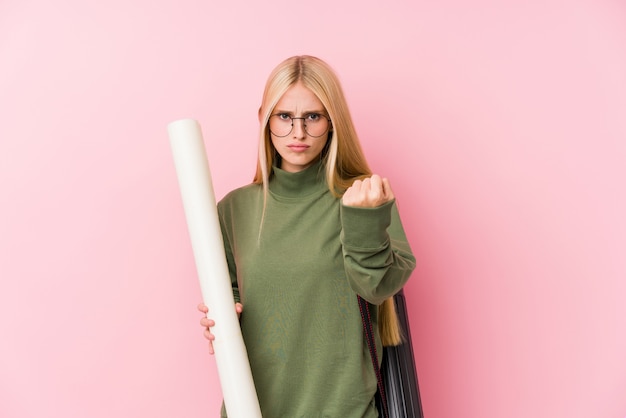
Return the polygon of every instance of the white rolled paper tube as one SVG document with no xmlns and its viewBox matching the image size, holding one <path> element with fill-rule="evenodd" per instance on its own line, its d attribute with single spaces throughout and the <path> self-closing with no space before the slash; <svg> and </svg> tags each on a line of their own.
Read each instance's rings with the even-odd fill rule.
<svg viewBox="0 0 626 418">
<path fill-rule="evenodd" d="M 181 119 L 168 124 L 168 132 L 193 251 L 201 288 L 203 300 L 210 310 L 209 316 L 216 321 L 212 331 L 216 337 L 213 343 L 217 367 L 225 405 L 229 418 L 262 418 L 247 354 L 234 304 L 234 300 L 219 222 L 215 197 L 210 170 L 200 126 L 195 119 Z"/>
</svg>

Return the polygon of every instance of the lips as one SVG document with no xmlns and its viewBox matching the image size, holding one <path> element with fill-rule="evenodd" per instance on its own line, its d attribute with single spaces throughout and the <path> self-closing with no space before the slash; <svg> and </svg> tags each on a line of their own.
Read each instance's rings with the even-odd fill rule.
<svg viewBox="0 0 626 418">
<path fill-rule="evenodd" d="M 295 152 L 303 152 L 307 150 L 310 146 L 309 145 L 301 144 L 291 144 L 287 146 L 289 149 Z"/>
</svg>

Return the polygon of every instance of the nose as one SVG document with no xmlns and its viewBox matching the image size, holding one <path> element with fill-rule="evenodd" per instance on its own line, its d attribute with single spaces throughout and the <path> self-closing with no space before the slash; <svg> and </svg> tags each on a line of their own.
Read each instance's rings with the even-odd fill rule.
<svg viewBox="0 0 626 418">
<path fill-rule="evenodd" d="M 294 138 L 298 138 L 301 139 L 305 137 L 306 137 L 305 122 L 304 118 L 292 118 L 292 131 Z M 300 122 L 296 122 L 298 119 Z"/>
</svg>

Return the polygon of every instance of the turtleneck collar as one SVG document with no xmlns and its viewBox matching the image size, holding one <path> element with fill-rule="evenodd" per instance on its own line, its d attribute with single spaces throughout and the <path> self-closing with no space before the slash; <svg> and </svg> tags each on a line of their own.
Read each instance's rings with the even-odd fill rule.
<svg viewBox="0 0 626 418">
<path fill-rule="evenodd" d="M 277 196 L 292 198 L 305 197 L 316 193 L 328 189 L 325 178 L 325 173 L 324 166 L 320 160 L 309 167 L 299 172 L 293 173 L 285 171 L 275 166 L 273 168 L 273 173 L 270 178 L 269 185 L 269 189 L 271 193 Z"/>
</svg>

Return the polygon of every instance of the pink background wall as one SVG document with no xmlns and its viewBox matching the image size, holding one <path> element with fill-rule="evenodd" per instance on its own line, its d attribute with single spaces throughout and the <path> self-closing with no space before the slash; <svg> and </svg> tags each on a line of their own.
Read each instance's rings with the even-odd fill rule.
<svg viewBox="0 0 626 418">
<path fill-rule="evenodd" d="M 215 369 L 198 325 L 200 293 L 166 132 L 166 123 L 186 116 L 198 119 L 203 127 L 218 197 L 251 179 L 256 151 L 256 115 L 265 78 L 274 65 L 290 55 L 308 53 L 327 59 L 341 75 L 365 149 L 375 170 L 391 178 L 419 265 L 406 289 L 424 407 L 427 418 L 625 417 L 626 405 L 626 7 L 622 1 L 593 0 L 385 2 L 359 1 L 274 2 L 15 0 L 0 1 L 0 416 L 7 418 L 46 417 L 214 417 L 221 397 Z"/>
</svg>

